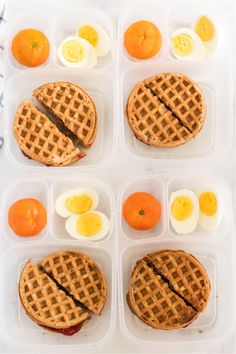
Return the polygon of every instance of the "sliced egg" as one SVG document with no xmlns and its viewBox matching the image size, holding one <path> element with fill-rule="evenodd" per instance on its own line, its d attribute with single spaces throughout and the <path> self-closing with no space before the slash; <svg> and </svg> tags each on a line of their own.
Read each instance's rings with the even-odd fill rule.
<svg viewBox="0 0 236 354">
<path fill-rule="evenodd" d="M 97 208 L 99 202 L 99 198 L 97 193 L 93 189 L 87 188 L 82 188 L 78 189 L 75 189 L 67 191 L 59 195 L 56 200 L 55 204 L 55 208 L 58 215 L 65 218 L 70 216 L 74 214 L 79 215 Z"/>
<path fill-rule="evenodd" d="M 200 60 L 198 61 L 204 60 L 205 56 L 205 48 L 200 38 L 193 30 L 186 28 L 182 28 L 178 29 L 172 34 L 170 42 L 170 47 L 173 54 L 176 58 L 184 60 Z"/>
<path fill-rule="evenodd" d="M 82 38 L 89 42 L 93 47 L 98 57 L 101 57 L 107 55 L 110 50 L 111 44 L 110 38 L 106 31 L 100 26 L 98 24 L 94 23 L 83 23 L 78 27 L 76 32 L 77 36 Z"/>
<path fill-rule="evenodd" d="M 218 39 L 217 38 L 217 33 L 213 23 L 209 17 L 205 16 L 200 16 L 192 25 L 192 27 L 196 33 L 201 39 L 205 47 L 205 49 L 207 54 L 212 54 L 215 50 L 217 46 Z"/>
<path fill-rule="evenodd" d="M 61 43 L 58 49 L 58 56 L 62 64 L 69 67 L 92 68 L 97 64 L 97 56 L 94 48 L 89 42 L 82 38 L 75 36 L 69 36 Z"/>
<path fill-rule="evenodd" d="M 172 193 L 170 197 L 170 218 L 171 224 L 175 231 L 179 234 L 188 234 L 194 231 L 197 225 L 199 216 L 199 205 L 197 195 L 191 191 L 183 189 L 184 190 L 179 190 Z"/>
<path fill-rule="evenodd" d="M 199 221 L 198 219 L 199 224 L 203 229 L 207 230 L 211 230 L 215 229 L 218 225 L 220 221 L 219 200 L 217 193 L 217 192 L 210 188 L 203 188 L 199 190 L 198 189 L 197 193 L 199 201 Z"/>
<path fill-rule="evenodd" d="M 65 224 L 66 229 L 69 234 L 75 239 L 88 240 L 99 240 L 104 238 L 108 234 L 110 227 L 109 221 L 106 215 L 100 212 L 96 211 L 89 211 L 80 215 L 71 215 L 67 220 Z"/>
</svg>

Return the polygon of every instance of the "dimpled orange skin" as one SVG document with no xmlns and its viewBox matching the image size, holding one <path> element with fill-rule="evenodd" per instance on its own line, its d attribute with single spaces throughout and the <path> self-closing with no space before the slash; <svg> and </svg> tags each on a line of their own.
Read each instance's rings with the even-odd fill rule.
<svg viewBox="0 0 236 354">
<path fill-rule="evenodd" d="M 9 225 L 16 235 L 24 237 L 35 236 L 39 234 L 43 229 L 46 225 L 47 221 L 47 213 L 44 207 L 38 200 L 31 198 L 23 199 L 17 201 L 10 206 L 8 213 L 8 221 Z"/>
<path fill-rule="evenodd" d="M 25 29 L 18 32 L 15 36 L 12 41 L 12 53 L 15 59 L 21 64 L 28 67 L 36 67 L 41 65 L 46 62 L 49 56 L 50 50 L 50 45 L 48 40 L 44 33 L 36 29 Z"/>
<path fill-rule="evenodd" d="M 134 23 L 130 26 L 128 28 L 125 33 L 124 38 L 124 44 L 127 51 L 130 56 L 137 59 L 147 59 L 151 58 L 156 55 L 159 51 L 162 43 L 161 34 L 158 28 L 152 23 L 148 21 L 139 21 Z"/>
<path fill-rule="evenodd" d="M 130 195 L 125 202 L 123 206 L 123 214 L 124 218 L 128 224 L 128 225 L 137 230 L 141 230 L 142 231 L 147 230 L 152 228 L 159 222 L 161 215 L 161 205 L 159 201 L 155 197 L 148 193 L 144 192 L 137 192 Z"/>
</svg>

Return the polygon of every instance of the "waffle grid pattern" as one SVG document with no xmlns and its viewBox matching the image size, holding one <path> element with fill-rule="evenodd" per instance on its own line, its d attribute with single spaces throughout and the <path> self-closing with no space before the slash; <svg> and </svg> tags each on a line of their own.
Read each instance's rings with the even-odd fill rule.
<svg viewBox="0 0 236 354">
<path fill-rule="evenodd" d="M 167 251 L 165 252 L 155 253 L 148 256 L 148 257 L 154 265 L 173 285 L 176 291 L 179 293 L 199 311 L 203 311 L 206 305 L 209 295 L 210 287 L 209 280 L 204 269 L 203 269 L 201 265 L 194 257 L 182 252 L 171 252 Z"/>
<path fill-rule="evenodd" d="M 47 165 L 57 166 L 69 164 L 83 157 L 84 155 L 79 148 L 75 147 L 71 140 L 60 132 L 56 126 L 48 119 L 48 117 L 41 112 L 29 101 L 25 99 L 18 108 L 15 118 L 14 125 L 14 134 L 20 147 L 25 154 L 31 158 Z"/>
<path fill-rule="evenodd" d="M 107 294 L 106 282 L 99 268 L 93 260 L 83 254 L 70 252 L 57 252 L 44 258 L 40 263 L 40 264 L 48 274 L 51 274 L 53 278 L 77 300 L 85 306 L 91 311 L 96 314 L 100 314 L 105 304 Z"/>
<path fill-rule="evenodd" d="M 204 122 L 206 110 L 203 94 L 197 85 L 190 79 L 182 74 L 174 73 L 162 73 L 138 83 L 132 91 L 128 99 L 126 110 L 128 122 L 136 137 L 143 142 L 148 145 L 159 147 L 173 147 L 181 145 L 193 138 L 201 129 Z"/>
<path fill-rule="evenodd" d="M 177 146 L 187 141 L 192 135 L 167 108 L 157 97 L 152 94 L 150 89 L 146 87 L 143 83 L 139 83 L 134 89 L 128 101 L 127 108 L 127 114 L 129 123 L 137 138 L 147 144 L 147 145 L 163 147 L 172 146 Z"/>
<path fill-rule="evenodd" d="M 58 289 L 54 282 L 45 274 L 40 271 L 36 265 L 35 266 L 30 260 L 26 265 L 22 273 L 19 286 L 20 297 L 23 305 L 27 312 L 33 319 L 37 320 L 39 324 L 46 326 L 57 328 L 68 328 L 72 326 L 83 322 L 89 319 L 89 315 L 81 308 L 75 305 L 74 301 L 62 291 Z"/>
<path fill-rule="evenodd" d="M 78 86 L 67 82 L 56 82 L 42 85 L 34 91 L 33 95 L 59 119 L 63 122 L 66 127 L 78 138 L 80 144 L 85 147 L 90 147 L 95 139 L 97 126 L 97 115 L 95 106 L 92 100 L 84 90 Z"/>
<path fill-rule="evenodd" d="M 133 311 L 141 320 L 155 328 L 163 329 L 176 328 L 180 328 L 192 322 L 199 314 L 189 306 L 187 306 L 183 300 L 170 290 L 170 289 L 160 276 L 154 274 L 153 272 L 143 260 L 140 260 L 137 264 L 133 273 L 131 283 L 129 288 L 128 301 Z"/>
<path fill-rule="evenodd" d="M 181 74 L 175 73 L 164 73 L 151 78 L 144 81 L 146 85 L 151 88 L 152 92 L 162 101 L 166 104 L 169 108 L 179 119 L 182 123 L 190 132 L 194 132 L 198 131 L 203 122 L 204 114 L 204 101 L 203 96 L 200 90 L 194 82 L 185 76 Z"/>
<path fill-rule="evenodd" d="M 131 311 L 145 323 L 155 328 L 168 329 L 182 328 L 187 326 L 204 311 L 209 299 L 210 293 L 210 282 L 207 273 L 201 264 L 193 256 L 182 251 L 174 251 L 165 250 L 153 253 L 146 256 L 137 262 L 132 274 L 129 285 L 129 290 L 127 296 L 127 301 Z"/>
</svg>

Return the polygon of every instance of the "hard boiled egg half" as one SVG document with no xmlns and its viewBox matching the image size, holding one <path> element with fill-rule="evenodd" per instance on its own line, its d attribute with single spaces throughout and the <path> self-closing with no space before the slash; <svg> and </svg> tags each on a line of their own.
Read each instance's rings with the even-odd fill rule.
<svg viewBox="0 0 236 354">
<path fill-rule="evenodd" d="M 58 49 L 58 56 L 62 64 L 68 67 L 92 68 L 97 64 L 97 57 L 96 52 L 93 46 L 86 40 L 82 38 L 75 36 L 69 36 L 61 43 Z"/>
<path fill-rule="evenodd" d="M 192 25 L 192 27 L 195 32 L 200 38 L 202 41 L 205 48 L 207 54 L 212 54 L 215 50 L 217 46 L 218 39 L 217 37 L 217 33 L 213 23 L 209 17 L 205 16 L 200 16 Z"/>
<path fill-rule="evenodd" d="M 197 191 L 197 193 L 199 201 L 199 224 L 202 228 L 206 230 L 210 230 L 215 229 L 218 225 L 220 221 L 221 215 L 219 208 L 219 204 L 218 200 L 219 200 L 217 193 L 213 189 L 206 187 L 208 188 L 202 188 Z"/>
<path fill-rule="evenodd" d="M 89 188 L 80 188 L 78 189 L 69 190 L 59 195 L 56 200 L 55 204 L 55 208 L 58 215 L 65 218 L 69 217 L 71 215 L 79 215 L 89 211 L 91 211 L 97 208 L 99 201 L 99 197 L 97 193 L 93 189 Z"/>
<path fill-rule="evenodd" d="M 197 225 L 199 216 L 199 203 L 196 194 L 189 190 L 183 189 L 184 190 L 179 190 L 172 193 L 170 197 L 170 209 L 169 211 L 171 224 L 176 233 L 185 235 L 193 232 Z"/>
<path fill-rule="evenodd" d="M 194 30 L 187 28 L 180 28 L 175 31 L 172 35 L 170 41 L 170 47 L 173 54 L 176 58 L 184 60 L 189 60 L 198 61 L 204 60 L 205 56 L 205 48 L 202 41 L 198 35 L 198 34 L 194 32 Z"/>
<path fill-rule="evenodd" d="M 93 22 L 93 23 L 87 22 L 89 23 L 84 23 L 79 25 L 76 32 L 77 36 L 84 39 L 85 40 L 90 43 L 90 44 L 94 49 L 96 53 L 97 56 L 100 57 L 107 55 L 110 50 L 111 42 L 110 44 L 110 39 L 107 33 L 102 27 L 97 24 Z"/>
<path fill-rule="evenodd" d="M 92 240 L 94 241 L 103 239 L 108 233 L 110 228 L 109 221 L 106 215 L 100 212 L 96 211 L 89 211 L 80 215 L 71 215 L 67 220 L 65 226 L 67 231 L 73 238 L 83 240 Z"/>
</svg>

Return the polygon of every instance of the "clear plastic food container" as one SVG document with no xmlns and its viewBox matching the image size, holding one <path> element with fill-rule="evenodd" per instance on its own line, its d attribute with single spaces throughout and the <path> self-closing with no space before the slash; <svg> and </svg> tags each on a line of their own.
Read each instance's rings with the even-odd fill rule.
<svg viewBox="0 0 236 354">
<path fill-rule="evenodd" d="M 231 330 L 234 316 L 232 312 L 234 297 L 231 292 L 232 287 L 225 276 L 233 268 L 232 252 L 233 210 L 229 188 L 223 180 L 214 176 L 208 176 L 188 173 L 184 176 L 165 175 L 161 176 L 156 175 L 142 176 L 126 183 L 119 191 L 118 209 L 119 213 L 119 284 L 118 288 L 120 297 L 119 308 L 121 329 L 128 339 L 136 345 L 157 345 L 172 346 L 182 343 L 202 343 L 210 340 L 215 341 L 227 335 Z M 137 260 L 149 253 L 164 249 L 183 250 L 192 254 L 202 263 L 208 274 L 211 284 L 211 293 L 209 302 L 205 311 L 190 325 L 183 329 L 169 331 L 157 330 L 147 326 L 133 315 L 127 304 L 126 297 L 130 276 Z M 195 231 L 185 236 L 176 234 L 170 224 L 168 211 L 169 207 L 170 193 L 182 189 L 189 189 L 193 191 L 210 185 L 218 194 L 218 204 L 221 209 L 222 215 L 221 221 L 214 231 L 206 231 L 197 227 Z M 160 221 L 156 228 L 150 231 L 136 231 L 131 229 L 124 220 L 122 213 L 122 207 L 127 197 L 132 193 L 142 191 L 152 194 L 161 202 L 162 214 Z M 158 228 L 163 231 L 158 233 Z M 223 261 L 226 255 L 227 260 Z"/>
<path fill-rule="evenodd" d="M 99 180 L 88 177 L 79 177 L 73 179 L 59 178 L 55 183 L 53 179 L 34 179 L 22 180 L 12 185 L 3 193 L 1 209 L 3 214 L 4 225 L 2 227 L 2 233 L 9 243 L 2 256 L 2 280 L 5 285 L 2 289 L 1 296 L 1 320 L 4 325 L 4 337 L 21 348 L 22 345 L 33 346 L 37 343 L 37 347 L 52 346 L 56 348 L 65 349 L 89 350 L 95 346 L 102 346 L 109 340 L 113 332 L 116 318 L 116 313 L 114 309 L 116 305 L 116 269 L 114 241 L 115 237 L 114 222 L 114 197 L 109 187 Z M 71 337 L 65 337 L 43 329 L 32 321 L 26 314 L 20 302 L 18 291 L 18 284 L 21 272 L 30 257 L 34 263 L 38 261 L 48 254 L 59 249 L 79 251 L 83 252 L 94 258 L 104 273 L 108 287 L 108 297 L 101 316 L 95 316 L 83 327 L 78 335 Z M 61 218 L 55 214 L 55 199 L 61 192 L 74 188 L 87 187 L 94 188 L 97 192 L 100 200 L 98 209 L 107 215 L 110 225 L 109 235 L 101 241 L 81 241 L 73 239 L 69 236 L 64 228 L 65 219 Z M 8 225 L 8 208 L 17 200 L 28 197 L 35 198 L 42 202 L 47 211 L 48 221 L 46 228 L 40 234 L 26 239 L 15 235 Z"/>
<path fill-rule="evenodd" d="M 4 63 L 5 72 L 4 125 L 5 151 L 9 161 L 15 167 L 17 182 L 7 185 L 1 196 L 1 238 L 0 242 L 1 268 L 0 278 L 2 286 L 0 290 L 0 339 L 26 353 L 38 350 L 64 352 L 98 351 L 116 338 L 120 328 L 126 350 L 170 351 L 187 347 L 191 349 L 198 345 L 203 348 L 210 343 L 220 343 L 231 331 L 235 324 L 235 288 L 230 280 L 235 278 L 233 251 L 233 237 L 234 233 L 232 196 L 233 184 L 229 184 L 224 167 L 216 164 L 225 157 L 232 166 L 233 127 L 233 90 L 232 57 L 228 14 L 219 2 L 207 1 L 145 1 L 130 5 L 125 2 L 115 24 L 109 14 L 95 8 L 82 8 L 78 0 L 56 1 L 39 0 L 36 5 L 26 0 L 19 2 L 9 0 Z M 20 303 L 18 292 L 18 281 L 23 266 L 30 257 L 36 262 L 49 253 L 60 249 L 79 250 L 94 258 L 103 270 L 108 284 L 108 299 L 102 315 L 94 318 L 74 337 L 61 336 L 42 329 L 27 317 Z M 42 84 L 54 81 L 71 81 L 85 88 L 96 103 L 99 122 L 96 140 L 89 150 L 85 150 L 87 156 L 74 164 L 63 168 L 48 167 L 26 158 L 21 152 L 13 135 L 13 119 L 18 106 L 23 99 L 32 97 L 32 91 Z M 145 325 L 132 314 L 126 302 L 128 284 L 132 270 L 137 260 L 150 252 L 167 248 L 183 250 L 192 254 L 205 266 L 210 279 L 212 288 L 209 303 L 204 313 L 187 328 L 170 331 L 155 330 Z M 125 112 L 128 95 L 136 83 L 152 75 L 168 71 L 180 72 L 189 76 L 199 85 L 205 95 L 207 114 L 203 128 L 196 138 L 177 148 L 157 149 L 147 146 L 136 139 L 128 125 Z M 100 199 L 98 210 L 106 214 L 110 222 L 110 231 L 105 239 L 94 242 L 74 240 L 66 232 L 63 219 L 55 213 L 55 200 L 60 193 L 76 187 L 91 187 L 98 192 Z M 193 233 L 185 236 L 176 234 L 170 223 L 169 206 L 170 195 L 174 190 L 187 189 L 194 191 L 203 186 L 209 186 L 217 191 L 222 217 L 216 229 L 210 232 L 197 227 Z M 56 56 L 59 43 L 69 35 L 75 33 L 78 24 L 87 20 L 97 23 L 106 29 L 111 38 L 111 51 L 105 58 L 99 58 L 97 66 L 93 69 L 87 70 L 63 67 Z M 181 27 L 190 27 L 195 18 L 204 14 L 208 15 L 216 25 L 218 45 L 214 54 L 203 62 L 183 61 L 173 58 L 169 48 L 169 39 L 174 30 Z M 47 209 L 48 221 L 46 228 L 36 237 L 25 239 L 16 236 L 9 227 L 7 217 L 9 207 L 15 201 L 25 197 L 33 197 L 42 202 Z M 32 69 L 21 66 L 13 58 L 11 52 L 11 40 L 20 29 L 31 27 L 42 30 L 50 41 L 51 49 L 48 61 L 40 67 Z M 142 19 L 149 20 L 155 23 L 161 31 L 163 44 L 159 53 L 152 59 L 143 61 L 130 58 L 123 46 L 124 32 L 131 23 Z M 151 231 L 139 232 L 129 227 L 122 218 L 122 206 L 127 197 L 135 191 L 145 191 L 151 193 L 160 201 L 162 209 L 160 222 Z"/>
</svg>

